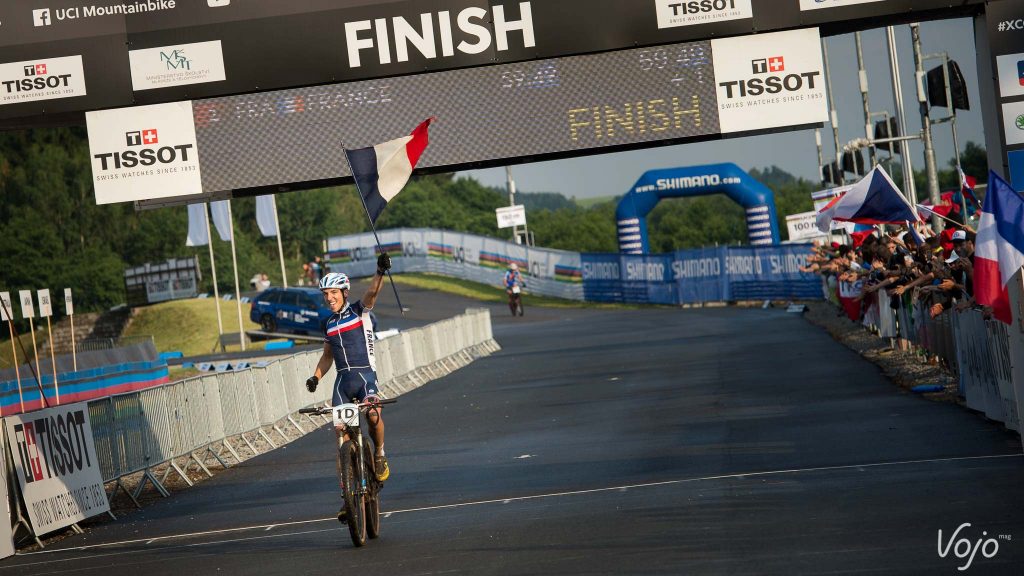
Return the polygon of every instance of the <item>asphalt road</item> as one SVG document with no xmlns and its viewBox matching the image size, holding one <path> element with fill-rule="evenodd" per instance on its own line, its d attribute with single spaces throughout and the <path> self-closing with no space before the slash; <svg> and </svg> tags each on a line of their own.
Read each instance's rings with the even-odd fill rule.
<svg viewBox="0 0 1024 576">
<path fill-rule="evenodd" d="M 496 337 L 504 350 L 406 395 L 387 410 L 387 446 L 393 474 L 383 493 L 382 537 L 354 550 L 344 527 L 333 518 L 339 504 L 329 430 L 325 428 L 114 523 L 108 523 L 37 554 L 22 555 L 0 562 L 0 573 L 137 575 L 206 574 L 647 574 L 1020 574 L 1024 559 L 1024 465 L 1019 437 L 958 406 L 933 403 L 901 392 L 869 364 L 796 315 L 761 309 L 558 310 L 529 308 L 525 319 L 513 319 L 493 305 Z M 455 310 L 471 302 L 403 291 L 413 309 L 441 299 Z M 971 564 L 954 556 L 981 541 L 990 559 L 978 551 Z M 938 550 L 964 522 L 945 559 Z"/>
</svg>

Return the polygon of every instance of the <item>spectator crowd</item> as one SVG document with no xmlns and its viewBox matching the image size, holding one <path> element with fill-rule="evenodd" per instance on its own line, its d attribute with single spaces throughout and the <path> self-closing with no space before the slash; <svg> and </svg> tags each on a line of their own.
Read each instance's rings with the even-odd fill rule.
<svg viewBox="0 0 1024 576">
<path fill-rule="evenodd" d="M 855 234 L 851 244 L 814 242 L 812 255 L 803 271 L 820 273 L 825 277 L 831 295 L 837 297 L 852 320 L 863 321 L 866 315 L 877 314 L 878 292 L 885 291 L 889 297 L 889 305 L 895 310 L 902 304 L 908 305 L 918 301 L 932 318 L 952 308 L 963 310 L 975 305 L 973 286 L 975 233 L 969 228 L 951 224 L 941 234 L 924 237 L 915 229 L 903 228 L 886 233 L 872 232 L 863 236 Z"/>
</svg>

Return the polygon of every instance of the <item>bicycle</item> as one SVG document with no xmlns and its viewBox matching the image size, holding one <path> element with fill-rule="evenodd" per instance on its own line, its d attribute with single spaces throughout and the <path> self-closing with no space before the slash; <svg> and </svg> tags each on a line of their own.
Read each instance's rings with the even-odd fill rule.
<svg viewBox="0 0 1024 576">
<path fill-rule="evenodd" d="M 324 415 L 331 414 L 336 428 L 341 427 L 344 433 L 339 436 L 339 455 L 341 463 L 341 481 L 347 523 L 352 541 L 356 547 L 364 546 L 368 537 L 373 540 L 380 535 L 380 501 L 379 492 L 383 484 L 376 479 L 371 443 L 362 434 L 360 422 L 362 414 L 383 404 L 396 403 L 397 399 L 375 400 L 358 403 L 347 403 L 332 407 L 303 408 L 298 411 L 303 414 Z"/>
<path fill-rule="evenodd" d="M 524 312 L 522 304 L 521 288 L 517 285 L 513 285 L 509 291 L 509 306 L 512 316 L 523 316 Z"/>
</svg>

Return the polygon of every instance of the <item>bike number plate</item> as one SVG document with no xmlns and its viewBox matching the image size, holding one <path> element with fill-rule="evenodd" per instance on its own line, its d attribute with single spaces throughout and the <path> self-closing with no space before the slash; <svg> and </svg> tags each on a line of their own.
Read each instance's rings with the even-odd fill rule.
<svg viewBox="0 0 1024 576">
<path fill-rule="evenodd" d="M 359 412 L 357 404 L 344 404 L 332 407 L 332 415 L 335 426 L 358 426 L 359 422 Z"/>
<path fill-rule="evenodd" d="M 520 287 L 518 286 L 513 286 L 512 289 L 513 294 L 519 294 L 520 292 Z"/>
</svg>

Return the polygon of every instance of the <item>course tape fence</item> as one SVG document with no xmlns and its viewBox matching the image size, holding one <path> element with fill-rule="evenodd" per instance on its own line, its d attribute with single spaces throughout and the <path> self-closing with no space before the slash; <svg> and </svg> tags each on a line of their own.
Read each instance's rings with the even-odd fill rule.
<svg viewBox="0 0 1024 576">
<path fill-rule="evenodd" d="M 523 274 L 528 293 L 582 301 L 664 304 L 689 304 L 746 300 L 819 299 L 823 297 L 819 275 L 799 271 L 811 253 L 809 244 L 793 244 L 758 247 L 724 246 L 650 255 L 581 253 L 525 246 L 502 240 L 469 234 L 433 229 L 403 229 L 379 231 L 381 247 L 391 255 L 394 272 L 425 272 L 442 274 L 500 287 L 508 264 L 516 262 Z M 376 245 L 372 232 L 328 238 L 327 255 L 330 267 L 355 277 L 370 276 L 376 271 Z"/>
<path fill-rule="evenodd" d="M 976 309 L 957 311 L 954 307 L 932 318 L 926 305 L 911 294 L 891 297 L 883 289 L 877 292 L 877 326 L 880 336 L 901 339 L 939 359 L 956 374 L 959 394 L 968 407 L 984 414 L 989 419 L 1003 423 L 1009 429 L 1021 432 L 1021 416 L 1024 412 L 1024 293 L 1019 275 L 1008 285 L 1014 319 L 1011 325 L 985 317 L 983 311 Z"/>
<path fill-rule="evenodd" d="M 208 465 L 213 460 L 228 468 L 228 461 L 242 462 L 242 446 L 257 455 L 257 437 L 272 447 L 289 440 L 283 429 L 290 427 L 302 435 L 326 422 L 296 413 L 301 408 L 330 402 L 334 374 L 326 375 L 316 393 L 307 393 L 305 380 L 312 375 L 322 351 L 303 352 L 272 361 L 267 366 L 200 376 L 144 390 L 89 401 L 89 409 L 96 451 L 104 482 L 115 482 L 113 497 L 121 488 L 138 504 L 137 498 L 148 480 L 161 494 L 168 495 L 162 481 L 175 472 L 189 485 L 193 484 L 186 471 L 193 465 L 212 477 Z M 489 312 L 485 309 L 467 309 L 466 313 L 376 342 L 377 371 L 382 395 L 392 398 L 500 349 L 493 338 Z M 124 484 L 125 476 L 143 472 L 133 494 Z M 156 478 L 154 468 L 167 464 L 163 478 Z"/>
</svg>

